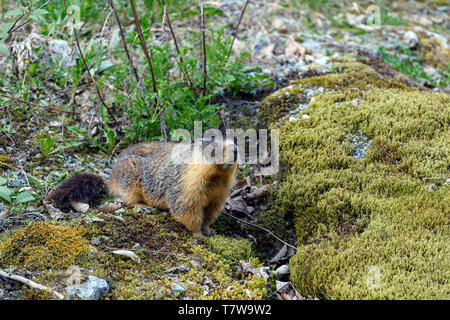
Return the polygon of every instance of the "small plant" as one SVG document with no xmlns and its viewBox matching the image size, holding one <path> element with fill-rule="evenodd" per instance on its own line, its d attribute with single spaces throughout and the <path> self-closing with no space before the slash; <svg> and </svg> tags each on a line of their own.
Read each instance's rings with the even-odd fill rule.
<svg viewBox="0 0 450 320">
<path fill-rule="evenodd" d="M 445 68 L 441 73 L 442 78 L 439 83 L 435 83 L 431 80 L 431 76 L 426 73 L 423 69 L 421 64 L 417 58 L 412 51 L 408 49 L 403 46 L 399 46 L 399 52 L 405 56 L 403 57 L 394 53 L 390 53 L 383 47 L 379 47 L 379 51 L 381 59 L 386 63 L 391 65 L 398 70 L 410 76 L 417 81 L 422 79 L 427 83 L 434 86 L 444 86 L 449 83 L 449 75 L 450 65 Z"/>
<path fill-rule="evenodd" d="M 19 204 L 31 202 L 36 200 L 32 194 L 28 191 L 24 190 L 16 190 L 6 187 L 7 179 L 0 177 L 0 200 L 1 200 L 5 201 L 10 204 L 14 202 L 15 204 Z M 13 201 L 13 198 L 15 198 L 15 201 Z"/>
<path fill-rule="evenodd" d="M 41 138 L 40 140 L 40 144 L 42 156 L 43 158 L 47 158 L 47 157 L 50 153 L 52 150 L 54 142 L 52 138 L 50 137 L 46 138 Z"/>
</svg>

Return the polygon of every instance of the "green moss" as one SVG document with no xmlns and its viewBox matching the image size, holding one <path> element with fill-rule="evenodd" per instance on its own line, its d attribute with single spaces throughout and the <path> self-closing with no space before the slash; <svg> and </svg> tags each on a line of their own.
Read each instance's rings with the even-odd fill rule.
<svg viewBox="0 0 450 320">
<path fill-rule="evenodd" d="M 80 262 L 85 259 L 89 251 L 89 246 L 87 241 L 83 236 L 85 231 L 83 227 L 79 226 L 59 226 L 46 223 L 38 223 L 27 227 L 4 239 L 0 244 L 0 264 L 4 267 L 8 267 L 11 265 L 23 267 L 28 270 L 44 269 L 49 268 L 55 269 L 67 267 Z"/>
<path fill-rule="evenodd" d="M 250 257 L 251 253 L 251 244 L 250 240 L 246 239 L 242 239 L 240 240 L 233 238 L 226 237 L 217 235 L 218 236 L 211 237 L 208 241 L 214 251 L 219 254 L 228 259 L 231 259 L 237 261 L 242 260 L 246 260 Z"/>
<path fill-rule="evenodd" d="M 374 69 L 364 64 L 358 62 L 354 63 L 346 62 L 337 66 L 337 73 L 329 74 L 322 76 L 292 81 L 289 86 L 268 96 L 261 102 L 260 107 L 259 116 L 263 124 L 267 125 L 279 119 L 285 115 L 291 110 L 295 110 L 299 104 L 308 103 L 307 89 L 315 89 L 322 88 L 324 93 L 333 92 L 338 92 L 343 94 L 337 97 L 350 99 L 358 97 L 362 91 L 375 87 L 380 88 L 399 88 L 408 89 L 405 85 L 393 79 L 387 78 L 386 80 L 376 73 Z"/>
<path fill-rule="evenodd" d="M 0 240 L 0 268 L 20 267 L 33 272 L 32 280 L 64 293 L 69 278 L 73 273 L 69 267 L 73 266 L 81 271 L 79 281 L 91 274 L 107 280 L 112 288 L 112 292 L 106 295 L 103 299 L 179 299 L 186 297 L 193 299 L 264 299 L 267 293 L 265 281 L 252 275 L 243 276 L 236 273 L 238 263 L 237 259 L 250 259 L 255 266 L 259 265 L 258 259 L 252 257 L 251 246 L 248 241 L 216 236 L 209 242 L 196 240 L 185 228 L 170 217 L 157 212 L 153 214 L 143 213 L 136 208 L 121 213 L 127 223 L 107 219 L 101 222 L 89 223 L 84 226 L 62 226 L 45 223 L 36 223 Z M 24 288 L 22 298 L 27 299 L 48 299 L 54 297 L 42 291 Z M 115 249 L 129 249 L 139 256 L 139 261 L 111 253 Z M 187 266 L 191 271 L 176 273 L 169 278 L 166 271 L 181 264 Z M 187 289 L 179 294 L 171 289 L 173 281 L 181 284 Z M 210 279 L 212 284 L 210 294 L 204 295 L 205 283 L 206 279 Z M 199 265 L 191 264 L 195 260 Z M 233 251 L 228 250 L 227 243 Z"/>
<path fill-rule="evenodd" d="M 444 43 L 440 40 L 436 38 L 427 36 L 423 31 L 419 36 L 420 42 L 420 54 L 419 59 L 422 63 L 431 65 L 439 70 L 443 70 L 448 66 L 450 59 L 450 48 L 446 47 Z"/>
<path fill-rule="evenodd" d="M 384 208 L 377 211 L 363 234 L 342 237 L 333 235 L 329 241 L 324 241 L 317 245 L 300 246 L 298 252 L 290 261 L 292 280 L 303 293 L 330 299 L 450 299 L 450 269 L 448 265 L 450 251 L 448 246 L 449 232 L 448 204 L 450 200 L 448 187 L 430 194 L 424 190 L 418 194 L 384 201 Z"/>
<path fill-rule="evenodd" d="M 450 170 L 450 156 L 448 144 L 450 140 L 450 96 L 443 94 L 434 94 L 409 88 L 391 79 L 384 79 L 368 67 L 364 68 L 355 64 L 341 68 L 341 73 L 297 81 L 285 90 L 302 97 L 310 88 L 315 89 L 315 94 L 307 109 L 301 112 L 310 116 L 306 119 L 287 121 L 280 116 L 275 124 L 280 130 L 280 159 L 284 168 L 284 176 L 279 186 L 272 191 L 273 203 L 269 208 L 274 220 L 287 217 L 295 229 L 300 244 L 298 254 L 290 261 L 292 280 L 301 293 L 329 298 L 448 298 L 448 268 L 443 261 L 449 258 L 445 243 L 445 236 L 448 243 L 448 217 L 443 214 L 449 199 L 448 186 L 440 186 L 439 192 L 428 194 L 429 185 L 423 182 L 424 177 L 448 177 Z M 371 264 L 380 267 L 382 278 L 381 290 L 369 292 L 364 279 L 367 269 Z M 365 138 L 367 150 L 362 160 L 354 157 L 354 136 Z M 262 105 L 268 107 L 283 103 L 282 99 L 277 102 L 276 93 Z M 296 110 L 296 104 L 284 104 L 286 110 Z M 428 282 L 428 290 L 423 289 Z M 430 237 L 435 232 L 436 238 Z"/>
</svg>

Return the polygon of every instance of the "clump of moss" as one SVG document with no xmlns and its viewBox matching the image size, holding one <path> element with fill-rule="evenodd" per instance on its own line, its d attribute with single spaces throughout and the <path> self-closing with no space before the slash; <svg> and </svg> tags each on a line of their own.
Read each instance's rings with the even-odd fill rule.
<svg viewBox="0 0 450 320">
<path fill-rule="evenodd" d="M 80 226 L 59 226 L 46 223 L 37 223 L 29 226 L 4 239 L 0 244 L 0 264 L 5 267 L 12 265 L 17 266 L 21 266 L 28 270 L 47 269 L 49 268 L 54 269 L 64 268 L 79 263 L 86 257 L 89 252 L 89 246 L 87 241 L 83 236 L 85 232 L 84 228 Z"/>
<path fill-rule="evenodd" d="M 252 251 L 251 244 L 250 240 L 246 239 L 240 239 L 231 238 L 218 235 L 210 238 L 208 242 L 213 250 L 217 253 L 228 259 L 231 259 L 236 261 L 243 260 L 247 260 L 250 256 Z"/>
<path fill-rule="evenodd" d="M 426 34 L 422 33 L 420 37 L 420 53 L 419 60 L 423 63 L 431 65 L 439 70 L 443 70 L 444 68 L 448 66 L 450 59 L 450 48 L 446 47 L 442 41 L 442 40 L 432 37 L 427 36 Z"/>
<path fill-rule="evenodd" d="M 400 88 L 407 89 L 407 86 L 391 78 L 384 78 L 380 75 L 372 68 L 362 63 L 356 62 L 347 62 L 338 65 L 336 69 L 337 73 L 334 73 L 316 77 L 292 81 L 289 86 L 274 93 L 266 97 L 260 104 L 259 115 L 264 126 L 268 125 L 280 119 L 290 111 L 297 109 L 300 104 L 309 103 L 311 96 L 308 96 L 312 89 L 319 89 L 318 92 L 325 94 L 329 92 L 333 93 L 345 91 L 345 96 L 351 100 L 350 98 L 356 99 L 361 92 L 373 87 L 382 88 Z"/>
<path fill-rule="evenodd" d="M 297 254 L 290 262 L 292 280 L 302 294 L 330 298 L 411 298 L 415 297 L 448 298 L 448 273 L 444 261 L 449 256 L 445 244 L 445 226 L 449 221 L 445 217 L 443 204 L 449 201 L 447 186 L 442 186 L 439 192 L 429 195 L 427 191 L 429 186 L 423 182 L 423 177 L 448 176 L 450 171 L 450 157 L 448 148 L 450 115 L 450 96 L 443 94 L 434 94 L 413 89 L 390 79 L 385 79 L 366 68 L 356 73 L 354 64 L 350 69 L 343 68 L 343 73 L 302 80 L 292 83 L 288 90 L 292 93 L 303 95 L 311 88 L 321 87 L 304 111 L 309 117 L 291 121 L 280 120 L 274 123 L 280 130 L 280 159 L 285 169 L 282 183 L 272 193 L 274 200 L 270 210 L 274 217 L 291 217 L 300 246 Z M 378 291 L 368 291 L 364 278 L 367 268 L 373 265 L 380 267 L 383 285 Z M 355 147 L 350 138 L 359 135 L 368 139 L 368 149 L 363 159 L 354 156 Z M 266 108 L 284 102 L 273 97 L 266 101 Z M 286 104 L 287 110 L 295 110 L 297 106 Z M 424 289 L 425 283 L 429 283 L 429 289 Z"/>
<path fill-rule="evenodd" d="M 443 188 L 431 194 L 424 190 L 418 194 L 384 201 L 384 208 L 377 211 L 368 226 L 362 234 L 343 237 L 332 235 L 329 241 L 324 241 L 317 245 L 300 246 L 298 252 L 290 261 L 291 279 L 303 293 L 322 297 L 328 299 L 450 299 L 450 269 L 447 264 L 450 258 L 448 225 L 450 221 L 446 212 L 450 197 L 448 188 Z"/>
</svg>

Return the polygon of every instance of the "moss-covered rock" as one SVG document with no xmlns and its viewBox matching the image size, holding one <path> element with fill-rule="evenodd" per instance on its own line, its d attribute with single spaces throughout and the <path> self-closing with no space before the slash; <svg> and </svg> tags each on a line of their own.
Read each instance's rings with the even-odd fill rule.
<svg viewBox="0 0 450 320">
<path fill-rule="evenodd" d="M 85 229 L 81 226 L 59 226 L 46 223 L 35 223 L 19 231 L 0 242 L 0 264 L 4 267 L 15 266 L 19 266 L 29 270 L 66 268 L 71 265 L 79 263 L 86 257 L 89 252 L 89 243 L 83 236 Z"/>
<path fill-rule="evenodd" d="M 290 263 L 292 280 L 301 293 L 334 299 L 343 298 L 448 298 L 450 293 L 448 260 L 449 222 L 448 205 L 450 198 L 449 185 L 443 185 L 444 179 L 434 181 L 438 186 L 438 191 L 428 193 L 429 184 L 424 182 L 424 177 L 448 177 L 450 172 L 450 155 L 448 143 L 450 139 L 450 99 L 448 95 L 420 91 L 379 75 L 369 67 L 353 64 L 342 67 L 339 73 L 297 81 L 269 97 L 262 104 L 262 115 L 270 115 L 269 109 L 280 110 L 280 105 L 287 116 L 277 113 L 265 118 L 280 128 L 280 159 L 285 169 L 282 183 L 273 193 L 271 212 L 275 219 L 289 216 L 294 225 L 299 243 L 299 251 Z M 366 283 L 367 269 L 372 266 L 379 268 L 381 276 L 379 289 L 369 290 Z M 298 110 L 298 101 L 306 101 L 308 107 Z"/>
</svg>

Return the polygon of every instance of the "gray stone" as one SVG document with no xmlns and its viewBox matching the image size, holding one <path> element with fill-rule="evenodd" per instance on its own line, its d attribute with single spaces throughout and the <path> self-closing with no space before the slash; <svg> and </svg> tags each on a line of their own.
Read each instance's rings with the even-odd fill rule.
<svg viewBox="0 0 450 320">
<path fill-rule="evenodd" d="M 181 285 L 176 282 L 172 282 L 171 289 L 177 293 L 184 292 L 186 289 Z"/>
<path fill-rule="evenodd" d="M 403 37 L 403 42 L 410 48 L 414 48 L 418 45 L 419 41 L 418 37 L 416 33 L 412 31 L 406 31 Z"/>
<path fill-rule="evenodd" d="M 88 276 L 85 282 L 79 285 L 76 284 L 65 288 L 67 294 L 71 295 L 75 295 L 79 298 L 83 300 L 97 300 L 103 295 L 110 292 L 111 288 L 106 280 L 93 276 Z"/>
<path fill-rule="evenodd" d="M 286 264 L 277 268 L 275 271 L 276 276 L 278 280 L 280 280 L 287 281 L 289 278 L 289 272 L 290 274 L 289 268 L 287 264 Z"/>
</svg>

